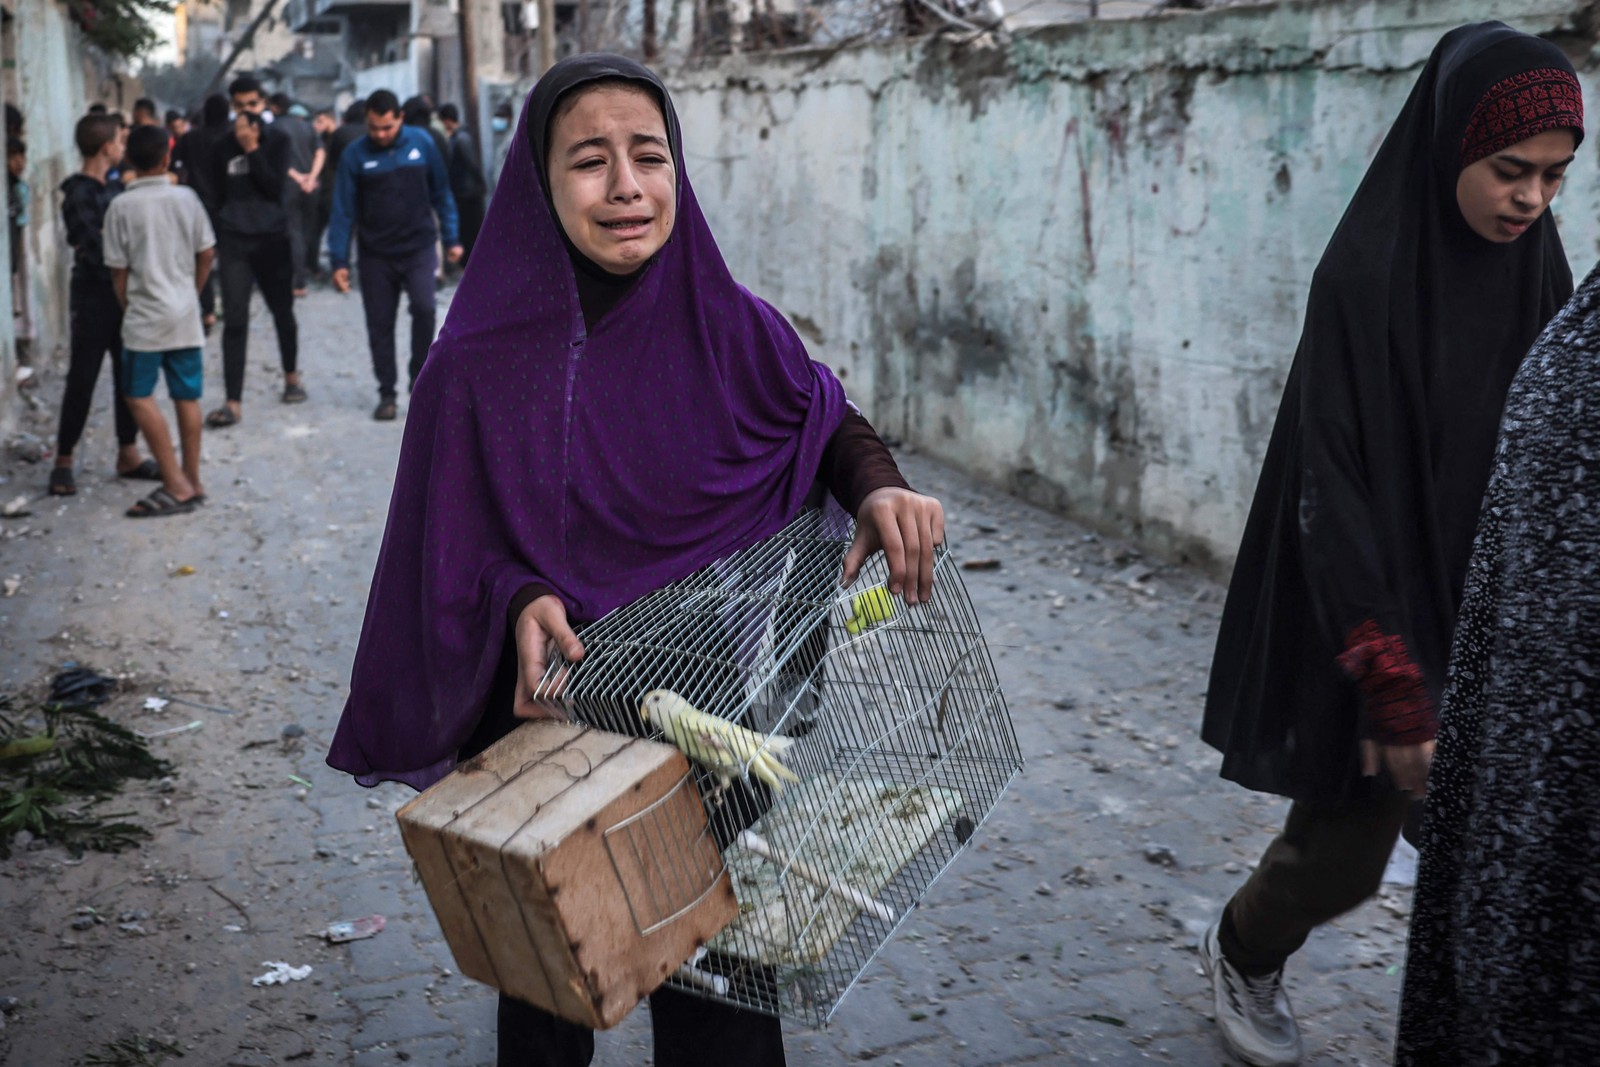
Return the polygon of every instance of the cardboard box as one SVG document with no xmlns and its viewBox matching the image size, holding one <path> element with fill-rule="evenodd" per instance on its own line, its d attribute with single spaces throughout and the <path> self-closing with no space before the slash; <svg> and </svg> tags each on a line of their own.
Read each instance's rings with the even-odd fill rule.
<svg viewBox="0 0 1600 1067">
<path fill-rule="evenodd" d="M 613 1026 L 737 915 L 739 906 L 684 755 L 671 745 L 545 720 L 523 725 L 404 806 L 397 814 L 404 840 L 462 973 L 571 1021 L 602 1029 Z"/>
</svg>

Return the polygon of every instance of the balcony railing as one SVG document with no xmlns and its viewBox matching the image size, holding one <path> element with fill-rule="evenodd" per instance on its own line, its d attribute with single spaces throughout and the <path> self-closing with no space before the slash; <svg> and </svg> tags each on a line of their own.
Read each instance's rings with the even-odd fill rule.
<svg viewBox="0 0 1600 1067">
<path fill-rule="evenodd" d="M 295 32 L 303 32 L 306 26 L 318 19 L 330 16 L 356 14 L 363 10 L 409 10 L 412 0 L 288 0 L 286 16 L 290 29 Z"/>
</svg>

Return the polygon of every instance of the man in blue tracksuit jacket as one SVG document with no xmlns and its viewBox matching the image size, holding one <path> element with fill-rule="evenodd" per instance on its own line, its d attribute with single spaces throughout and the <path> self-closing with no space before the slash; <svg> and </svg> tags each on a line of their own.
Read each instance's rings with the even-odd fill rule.
<svg viewBox="0 0 1600 1067">
<path fill-rule="evenodd" d="M 379 89 L 366 102 L 366 136 L 349 144 L 339 161 L 327 238 L 335 288 L 344 293 L 350 288 L 349 245 L 353 228 L 360 251 L 360 287 L 380 401 L 373 418 L 387 421 L 397 417 L 395 327 L 401 290 L 409 296 L 411 320 L 410 382 L 414 384 L 435 333 L 435 277 L 438 267 L 435 243 L 441 232 L 450 263 L 460 260 L 457 210 L 451 192 L 446 165 L 427 130 L 404 126 L 400 105 L 393 93 Z"/>
</svg>

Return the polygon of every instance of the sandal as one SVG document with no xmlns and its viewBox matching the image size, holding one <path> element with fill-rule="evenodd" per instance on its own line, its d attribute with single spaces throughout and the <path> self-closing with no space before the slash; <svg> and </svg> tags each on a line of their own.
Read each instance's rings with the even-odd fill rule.
<svg viewBox="0 0 1600 1067">
<path fill-rule="evenodd" d="M 116 473 L 118 478 L 131 480 L 162 481 L 159 466 L 153 458 L 146 458 L 133 468 Z"/>
<path fill-rule="evenodd" d="M 215 429 L 231 427 L 238 424 L 241 420 L 240 416 L 235 414 L 231 409 L 225 405 L 207 414 L 205 421 L 206 426 Z"/>
<path fill-rule="evenodd" d="M 285 386 L 282 396 L 282 402 L 286 404 L 301 403 L 307 401 L 307 394 L 304 388 L 298 384 L 290 384 Z"/>
<path fill-rule="evenodd" d="M 75 495 L 76 491 L 74 470 L 69 467 L 54 467 L 51 472 L 48 486 L 50 495 L 57 496 L 66 496 Z"/>
<path fill-rule="evenodd" d="M 163 487 L 154 491 L 144 498 L 138 501 L 124 513 L 127 518 L 165 517 L 190 512 L 196 507 L 196 501 L 192 498 L 188 500 L 179 501 Z"/>
</svg>

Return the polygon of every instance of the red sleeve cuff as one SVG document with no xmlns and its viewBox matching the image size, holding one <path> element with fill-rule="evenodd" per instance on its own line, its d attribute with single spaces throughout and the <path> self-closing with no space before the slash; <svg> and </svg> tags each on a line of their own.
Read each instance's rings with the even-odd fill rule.
<svg viewBox="0 0 1600 1067">
<path fill-rule="evenodd" d="M 1424 673 L 1413 657 L 1403 638 L 1383 632 L 1374 621 L 1368 620 L 1354 628 L 1346 637 L 1344 650 L 1338 657 L 1338 665 L 1356 684 L 1362 695 L 1377 739 L 1387 745 L 1414 745 L 1433 740 L 1438 732 L 1438 713 L 1428 690 Z"/>
</svg>

